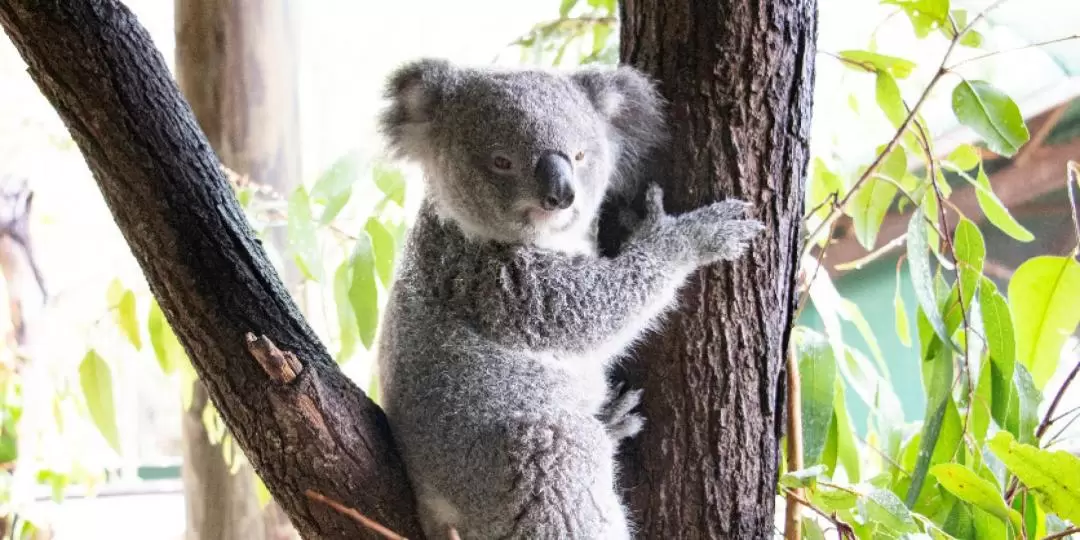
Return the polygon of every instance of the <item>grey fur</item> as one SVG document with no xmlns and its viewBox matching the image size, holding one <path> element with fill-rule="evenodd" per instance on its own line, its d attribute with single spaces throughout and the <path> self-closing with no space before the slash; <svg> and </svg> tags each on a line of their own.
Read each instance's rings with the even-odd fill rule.
<svg viewBox="0 0 1080 540">
<path fill-rule="evenodd" d="M 425 534 L 440 539 L 453 526 L 464 540 L 498 538 L 630 538 L 629 524 L 616 491 L 614 455 L 619 441 L 640 431 L 643 419 L 632 411 L 640 399 L 640 390 L 608 389 L 605 371 L 673 304 L 676 291 L 694 270 L 712 262 L 736 259 L 763 226 L 747 217 L 747 203 L 726 200 L 679 216 L 665 215 L 658 186 L 647 191 L 647 214 L 616 258 L 599 257 L 595 245 L 595 221 L 603 197 L 642 190 L 634 173 L 639 158 L 662 139 L 660 104 L 649 80 L 630 68 L 573 72 L 463 68 L 433 59 L 405 65 L 391 77 L 387 95 L 392 103 L 380 122 L 394 152 L 423 166 L 428 193 L 409 236 L 381 329 L 379 355 L 383 403 L 418 499 Z M 545 150 L 586 158 L 573 162 L 574 204 L 557 215 L 538 214 L 533 164 Z M 496 170 L 504 157 L 513 163 L 512 171 Z"/>
</svg>

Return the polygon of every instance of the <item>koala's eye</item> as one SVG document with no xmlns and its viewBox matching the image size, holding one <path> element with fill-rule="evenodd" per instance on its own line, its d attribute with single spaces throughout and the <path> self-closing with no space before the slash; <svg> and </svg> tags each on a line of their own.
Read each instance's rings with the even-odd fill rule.
<svg viewBox="0 0 1080 540">
<path fill-rule="evenodd" d="M 575 161 L 582 161 L 585 157 L 585 153 L 584 151 L 580 151 L 574 156 Z"/>
<path fill-rule="evenodd" d="M 492 165 L 495 169 L 504 171 L 509 170 L 513 167 L 512 161 L 508 158 L 501 155 L 497 155 L 492 158 Z"/>
</svg>

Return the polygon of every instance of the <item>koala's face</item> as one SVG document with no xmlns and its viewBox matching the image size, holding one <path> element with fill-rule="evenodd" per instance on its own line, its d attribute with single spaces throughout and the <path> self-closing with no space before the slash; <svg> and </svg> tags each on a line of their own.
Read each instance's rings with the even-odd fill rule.
<svg viewBox="0 0 1080 540">
<path fill-rule="evenodd" d="M 581 238 L 588 234 L 623 157 L 641 144 L 629 139 L 616 120 L 644 102 L 659 119 L 651 86 L 637 72 L 588 70 L 570 74 L 536 70 L 502 70 L 453 67 L 447 62 L 427 60 L 405 66 L 392 77 L 388 93 L 393 103 L 382 119 L 382 127 L 397 154 L 416 161 L 424 168 L 429 196 L 439 213 L 457 223 L 468 235 L 511 243 L 557 244 L 559 238 Z"/>
</svg>

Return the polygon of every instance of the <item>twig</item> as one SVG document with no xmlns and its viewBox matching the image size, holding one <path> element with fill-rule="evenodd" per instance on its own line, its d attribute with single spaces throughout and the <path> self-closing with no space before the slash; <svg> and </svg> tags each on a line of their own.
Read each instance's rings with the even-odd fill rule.
<svg viewBox="0 0 1080 540">
<path fill-rule="evenodd" d="M 1075 526 L 1064 530 L 1058 533 L 1052 534 L 1044 537 L 1043 540 L 1058 540 L 1076 534 L 1080 533 L 1080 527 Z"/>
<path fill-rule="evenodd" d="M 1042 421 L 1035 432 L 1036 439 L 1041 438 L 1053 423 L 1053 416 L 1055 411 L 1069 386 L 1080 372 L 1080 362 L 1077 363 L 1065 379 L 1055 395 L 1054 398 L 1046 412 Z"/>
<path fill-rule="evenodd" d="M 1067 190 L 1070 203 L 1070 210 L 1077 239 L 1076 255 L 1080 255 L 1080 218 L 1078 215 L 1074 184 L 1080 187 L 1080 165 L 1075 161 L 1069 160 L 1067 163 L 1067 184 L 1068 188 Z"/>
<path fill-rule="evenodd" d="M 793 347 L 789 347 L 787 358 L 786 374 L 788 395 L 787 400 L 787 463 L 788 471 L 797 471 L 803 469 L 803 444 L 801 402 L 801 382 Z M 785 540 L 800 540 L 802 536 L 799 506 L 799 499 L 803 494 L 802 487 L 788 491 L 785 513 L 785 525 L 784 536 Z"/>
<path fill-rule="evenodd" d="M 878 259 L 905 242 L 907 233 L 903 233 L 879 248 L 863 257 L 849 262 L 836 265 L 835 269 L 839 271 L 844 271 L 852 269 L 860 269 L 866 264 L 874 261 Z"/>
<path fill-rule="evenodd" d="M 309 489 L 305 491 L 305 495 L 310 499 L 320 502 L 349 517 L 370 530 L 375 532 L 390 540 L 407 540 L 407 538 L 394 532 L 375 521 L 365 516 L 356 510 L 348 507 L 315 491 Z"/>
<path fill-rule="evenodd" d="M 952 38 L 938 69 L 891 139 L 871 164 L 856 181 L 851 188 L 814 232 L 809 237 L 816 237 L 833 216 L 837 209 L 843 208 L 864 182 L 873 175 L 884 160 L 886 156 L 890 154 L 914 120 L 922 106 L 935 86 L 948 71 L 946 66 L 952 53 L 962 37 L 972 26 L 974 22 L 980 19 L 986 12 L 979 14 L 971 24 Z M 808 253 L 813 244 L 808 243 L 807 249 L 803 253 L 803 257 Z M 1000 0 L 988 9 L 992 9 L 1005 0 Z"/>
<path fill-rule="evenodd" d="M 808 508 L 832 523 L 836 528 L 841 539 L 845 539 L 856 540 L 856 536 L 852 527 L 845 522 L 841 520 L 834 514 L 830 514 L 819 508 L 804 498 L 796 494 L 790 488 L 784 488 L 788 496 L 793 498 L 802 505 Z"/>
<path fill-rule="evenodd" d="M 979 55 L 960 61 L 953 65 L 947 68 L 951 71 L 963 65 L 1000 55 L 1034 48 L 1038 48 L 1057 43 L 1071 40 L 1080 39 L 1080 34 L 1078 34 L 1030 44 L 1023 46 L 991 52 Z"/>
<path fill-rule="evenodd" d="M 1054 414 L 1066 391 L 1080 371 L 1080 362 L 1077 362 L 1059 388 L 1054 397 L 1042 420 L 1036 430 L 1035 435 L 1036 440 L 1040 440 L 1053 423 L 1054 419 Z M 1005 494 L 1006 501 L 1011 505 L 1012 501 L 1015 496 L 1019 483 L 1018 477 L 1014 476 Z"/>
</svg>

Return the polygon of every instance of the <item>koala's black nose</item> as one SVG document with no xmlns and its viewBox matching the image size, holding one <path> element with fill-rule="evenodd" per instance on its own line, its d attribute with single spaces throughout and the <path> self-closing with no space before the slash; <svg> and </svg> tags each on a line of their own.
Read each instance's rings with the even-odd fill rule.
<svg viewBox="0 0 1080 540">
<path fill-rule="evenodd" d="M 536 167 L 536 177 L 540 185 L 539 196 L 542 207 L 549 211 L 568 208 L 574 203 L 573 173 L 569 158 L 559 152 L 546 152 L 540 158 Z"/>
</svg>

